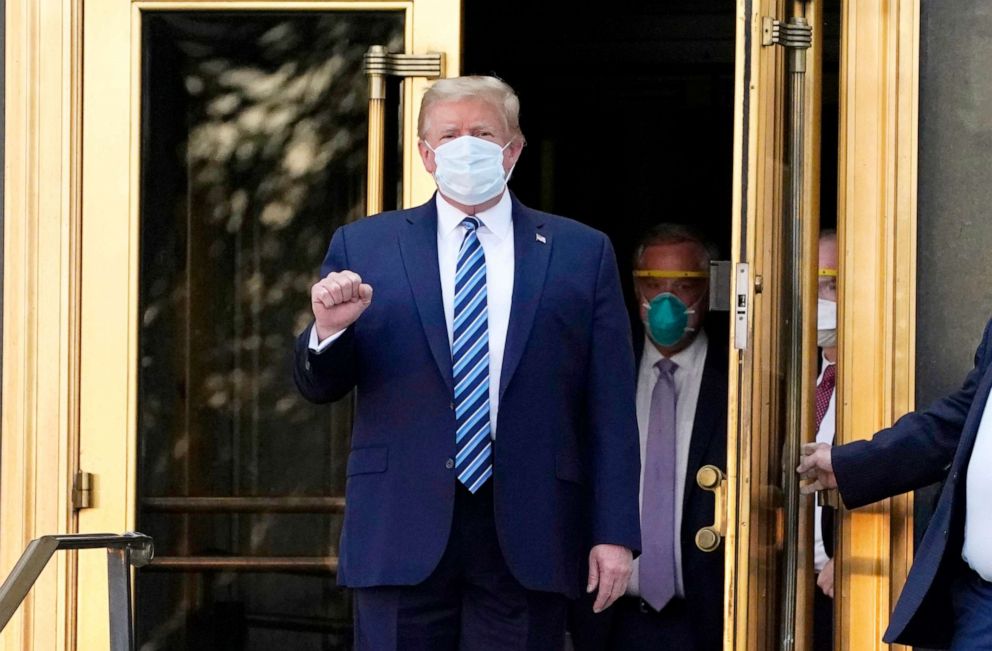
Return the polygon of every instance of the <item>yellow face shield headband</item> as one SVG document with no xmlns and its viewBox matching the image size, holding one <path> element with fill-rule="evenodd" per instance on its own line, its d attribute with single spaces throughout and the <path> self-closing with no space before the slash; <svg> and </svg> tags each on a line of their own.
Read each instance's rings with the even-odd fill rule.
<svg viewBox="0 0 992 651">
<path fill-rule="evenodd" d="M 639 269 L 632 272 L 641 297 L 654 297 L 660 292 L 668 292 L 677 294 L 687 305 L 694 305 L 705 292 L 708 282 L 709 272 L 697 270 L 677 270 Z"/>
<path fill-rule="evenodd" d="M 709 272 L 703 271 L 680 271 L 658 270 L 648 269 L 646 270 L 635 270 L 633 274 L 635 278 L 709 278 Z"/>
</svg>

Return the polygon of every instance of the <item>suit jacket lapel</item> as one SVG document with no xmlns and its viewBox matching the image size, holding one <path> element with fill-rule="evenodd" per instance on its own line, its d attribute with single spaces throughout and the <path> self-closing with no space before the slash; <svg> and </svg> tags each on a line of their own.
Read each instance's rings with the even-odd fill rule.
<svg viewBox="0 0 992 651">
<path fill-rule="evenodd" d="M 726 403 L 727 391 L 725 384 L 719 381 L 720 371 L 718 364 L 726 363 L 721 355 L 715 354 L 713 343 L 708 343 L 691 437 L 687 465 L 686 487 L 683 498 L 684 509 L 692 492 L 691 488 L 696 485 L 695 471 L 699 468 L 714 436 L 720 426 L 721 410 L 714 407 Z M 727 468 L 721 468 L 725 473 Z"/>
<path fill-rule="evenodd" d="M 451 355 L 443 304 L 438 262 L 437 229 L 437 213 L 435 199 L 416 209 L 408 216 L 406 228 L 401 230 L 399 240 L 402 259 L 428 343 L 441 374 L 449 388 L 453 391 Z"/>
<path fill-rule="evenodd" d="M 511 196 L 512 204 L 515 268 L 512 301 L 500 383 L 500 396 L 502 396 L 523 355 L 542 293 L 552 246 L 552 236 L 539 214 L 524 207 L 516 198 Z"/>
</svg>

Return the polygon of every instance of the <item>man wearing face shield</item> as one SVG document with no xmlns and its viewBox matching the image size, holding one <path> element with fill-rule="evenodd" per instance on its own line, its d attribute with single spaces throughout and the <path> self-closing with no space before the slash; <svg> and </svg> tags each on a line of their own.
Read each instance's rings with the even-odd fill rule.
<svg viewBox="0 0 992 651">
<path fill-rule="evenodd" d="M 821 352 L 821 364 L 815 392 L 815 413 L 816 439 L 818 443 L 832 444 L 835 436 L 837 336 L 837 240 L 835 230 L 823 230 L 819 239 L 817 342 Z M 816 504 L 815 509 L 814 532 L 814 570 L 817 588 L 814 594 L 814 651 L 829 651 L 833 649 L 833 600 L 834 595 L 833 528 L 833 511 Z"/>
<path fill-rule="evenodd" d="M 519 100 L 511 88 L 493 77 L 464 77 L 437 81 L 423 99 L 419 120 L 420 155 L 439 190 L 426 204 L 361 220 L 337 229 L 311 295 L 313 320 L 296 341 L 295 379 L 305 398 L 329 403 L 355 391 L 357 400 L 347 472 L 346 509 L 340 547 L 339 583 L 355 589 L 355 648 L 364 650 L 443 651 L 553 650 L 563 647 L 567 597 L 592 594 L 591 610 L 602 611 L 623 593 L 640 543 L 637 503 L 638 450 L 633 354 L 615 257 L 607 236 L 577 222 L 533 210 L 520 203 L 505 186 L 525 144 L 518 121 Z"/>
<path fill-rule="evenodd" d="M 709 303 L 709 264 L 715 252 L 692 227 L 674 224 L 659 224 L 642 236 L 634 256 L 634 288 L 639 307 L 638 349 L 637 412 L 642 455 L 641 494 L 641 526 L 643 551 L 635 566 L 627 593 L 609 612 L 594 616 L 580 606 L 572 607 L 572 635 L 576 651 L 633 651 L 653 649 L 720 650 L 722 646 L 724 562 L 722 550 L 706 554 L 695 547 L 695 532 L 714 523 L 714 496 L 698 487 L 696 480 L 697 469 L 708 464 L 726 468 L 727 356 L 716 340 L 711 341 L 704 329 Z"/>
</svg>

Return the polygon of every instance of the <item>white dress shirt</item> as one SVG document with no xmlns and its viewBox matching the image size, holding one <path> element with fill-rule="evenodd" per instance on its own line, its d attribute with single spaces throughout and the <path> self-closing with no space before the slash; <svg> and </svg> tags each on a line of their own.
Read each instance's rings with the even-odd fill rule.
<svg viewBox="0 0 992 651">
<path fill-rule="evenodd" d="M 832 445 L 835 437 L 836 423 L 836 384 L 831 393 L 830 401 L 816 434 L 816 442 Z M 814 553 L 814 568 L 816 572 L 820 572 L 829 560 L 825 550 L 822 528 L 822 508 L 819 504 L 815 504 L 814 533 L 815 540 Z M 832 363 L 823 358 L 821 371 L 815 384 L 819 385 L 826 369 Z"/>
<path fill-rule="evenodd" d="M 987 399 L 968 466 L 966 482 L 966 513 L 964 541 L 962 555 L 966 563 L 986 581 L 992 581 L 992 500 L 992 429 L 992 399 Z"/>
<path fill-rule="evenodd" d="M 478 237 L 484 252 L 486 263 L 490 363 L 490 412 L 492 435 L 495 439 L 499 402 L 499 387 L 511 307 L 514 277 L 514 245 L 511 201 L 509 192 L 505 192 L 496 206 L 475 215 L 480 221 Z M 435 198 L 438 216 L 437 232 L 438 258 L 443 304 L 450 348 L 453 338 L 455 275 L 459 250 L 467 232 L 462 223 L 466 215 L 450 204 L 438 193 Z M 341 336 L 344 331 L 335 334 L 322 341 L 317 340 L 316 331 L 312 327 L 309 345 L 312 351 L 319 353 Z"/>
<path fill-rule="evenodd" d="M 674 373 L 676 393 L 676 457 L 675 526 L 673 531 L 676 569 L 675 575 L 676 595 L 681 597 L 685 596 L 682 567 L 681 529 L 683 503 L 689 451 L 699 394 L 708 346 L 707 335 L 701 331 L 690 345 L 670 358 L 678 366 Z M 658 371 L 655 365 L 663 357 L 650 339 L 646 335 L 638 373 L 636 400 L 637 419 L 640 437 L 640 451 L 642 460 L 646 451 L 652 394 L 658 377 Z M 628 595 L 639 596 L 639 560 L 634 560 L 632 573 L 627 590 Z M 643 503 L 644 467 L 642 463 L 640 483 L 640 502 Z"/>
</svg>

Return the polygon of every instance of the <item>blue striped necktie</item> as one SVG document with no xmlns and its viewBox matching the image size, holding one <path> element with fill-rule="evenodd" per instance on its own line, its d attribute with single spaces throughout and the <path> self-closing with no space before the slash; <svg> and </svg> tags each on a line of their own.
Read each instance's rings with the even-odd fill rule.
<svg viewBox="0 0 992 651">
<path fill-rule="evenodd" d="M 489 392 L 490 382 L 486 264 L 484 252 L 478 238 L 479 219 L 467 216 L 461 223 L 465 228 L 466 234 L 458 254 L 455 279 L 452 356 L 454 388 L 454 401 L 457 425 L 456 441 L 457 453 L 455 465 L 459 480 L 473 494 L 492 476 L 492 452 Z"/>
</svg>

